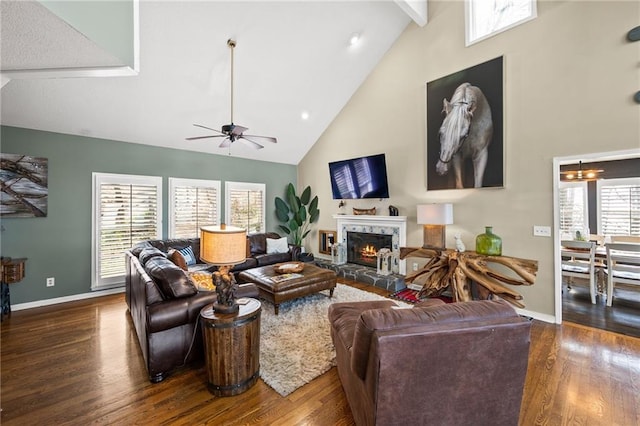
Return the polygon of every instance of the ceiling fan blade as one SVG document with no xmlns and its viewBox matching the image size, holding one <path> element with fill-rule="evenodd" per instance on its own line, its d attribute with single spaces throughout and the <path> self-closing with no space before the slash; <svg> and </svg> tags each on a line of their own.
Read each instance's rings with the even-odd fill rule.
<svg viewBox="0 0 640 426">
<path fill-rule="evenodd" d="M 250 139 L 243 135 L 241 135 L 237 137 L 239 138 L 237 139 L 241 139 L 250 146 L 256 149 L 260 149 L 264 148 L 264 146 Z"/>
<path fill-rule="evenodd" d="M 221 148 L 225 148 L 230 146 L 232 142 L 230 138 L 226 138 L 226 139 L 222 141 L 222 143 L 218 146 Z"/>
<path fill-rule="evenodd" d="M 241 135 L 244 131 L 248 130 L 248 128 L 241 126 L 237 125 L 233 125 L 233 127 L 231 131 L 231 134 L 237 136 Z"/>
<path fill-rule="evenodd" d="M 190 140 L 188 141 L 195 140 L 211 138 L 225 137 L 225 135 L 211 135 L 207 136 L 193 137 L 185 138 L 185 140 Z"/>
<path fill-rule="evenodd" d="M 246 137 L 262 142 L 266 142 L 277 143 L 277 139 L 273 137 L 264 136 L 252 135 L 243 135 L 241 136 Z"/>
<path fill-rule="evenodd" d="M 202 125 L 197 124 L 193 124 L 194 126 L 202 128 L 209 130 L 216 131 L 214 132 L 220 133 L 224 133 L 219 130 Z"/>
</svg>

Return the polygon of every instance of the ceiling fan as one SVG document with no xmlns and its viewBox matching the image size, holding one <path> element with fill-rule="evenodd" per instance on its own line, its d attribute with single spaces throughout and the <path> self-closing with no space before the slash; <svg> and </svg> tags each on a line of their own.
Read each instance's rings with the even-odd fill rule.
<svg viewBox="0 0 640 426">
<path fill-rule="evenodd" d="M 273 137 L 252 135 L 245 135 L 244 133 L 248 128 L 234 124 L 233 120 L 234 94 L 234 49 L 236 45 L 236 40 L 228 39 L 227 44 L 231 50 L 231 124 L 223 125 L 220 131 L 200 124 L 193 124 L 195 126 L 216 132 L 220 134 L 185 138 L 189 141 L 210 138 L 216 138 L 221 137 L 225 138 L 219 146 L 221 148 L 230 147 L 233 142 L 239 139 L 255 149 L 261 149 L 265 147 L 257 142 L 268 142 L 277 143 L 277 139 Z"/>
</svg>

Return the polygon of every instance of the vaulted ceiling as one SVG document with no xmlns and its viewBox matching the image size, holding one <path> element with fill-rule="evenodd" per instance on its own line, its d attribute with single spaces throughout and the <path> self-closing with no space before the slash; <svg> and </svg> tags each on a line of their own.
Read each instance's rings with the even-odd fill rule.
<svg viewBox="0 0 640 426">
<path fill-rule="evenodd" d="M 426 17 L 426 2 L 395 1 L 289 1 L 283 2 L 261 1 L 139 1 L 138 9 L 139 55 L 135 65 L 106 49 L 100 38 L 57 16 L 45 2 L 4 0 L 0 3 L 1 23 L 0 27 L 2 76 L 1 103 L 1 123 L 5 125 L 151 145 L 291 164 L 297 165 L 413 18 L 417 23 L 415 4 L 424 4 L 422 15 Z M 217 129 L 230 122 L 231 75 L 230 51 L 226 41 L 231 38 L 237 41 L 234 59 L 234 123 L 249 128 L 248 134 L 273 136 L 279 140 L 259 151 L 237 141 L 228 149 L 218 148 L 221 138 L 186 141 L 187 137 L 202 136 L 216 133 L 192 125 L 196 123 Z M 116 22 L 112 26 L 108 40 L 127 31 Z M 350 39 L 355 33 L 360 36 L 359 42 L 351 46 Z M 74 66 L 85 72 L 73 73 Z"/>
</svg>

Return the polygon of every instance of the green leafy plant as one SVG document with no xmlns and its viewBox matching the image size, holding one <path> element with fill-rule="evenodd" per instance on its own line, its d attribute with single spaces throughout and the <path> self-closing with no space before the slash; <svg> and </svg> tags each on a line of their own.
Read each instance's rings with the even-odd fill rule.
<svg viewBox="0 0 640 426">
<path fill-rule="evenodd" d="M 317 195 L 311 200 L 311 190 L 310 185 L 306 187 L 300 196 L 296 195 L 294 184 L 288 183 L 286 190 L 286 201 L 279 197 L 275 197 L 276 216 L 278 220 L 284 224 L 278 226 L 286 235 L 291 236 L 291 243 L 297 246 L 301 246 L 303 241 L 310 231 L 310 224 L 317 222 L 319 217 L 318 200 Z"/>
</svg>

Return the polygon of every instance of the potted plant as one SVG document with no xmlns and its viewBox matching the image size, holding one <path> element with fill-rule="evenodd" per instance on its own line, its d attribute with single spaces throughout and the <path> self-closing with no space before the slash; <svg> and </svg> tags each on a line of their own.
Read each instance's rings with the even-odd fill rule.
<svg viewBox="0 0 640 426">
<path fill-rule="evenodd" d="M 279 197 L 275 197 L 276 216 L 278 220 L 284 224 L 278 226 L 285 234 L 291 237 L 291 243 L 295 246 L 302 247 L 302 243 L 305 238 L 310 232 L 310 224 L 317 222 L 319 217 L 318 200 L 317 195 L 311 199 L 311 189 L 309 185 L 305 188 L 300 196 L 296 195 L 294 184 L 288 183 L 286 190 L 286 201 Z"/>
</svg>

